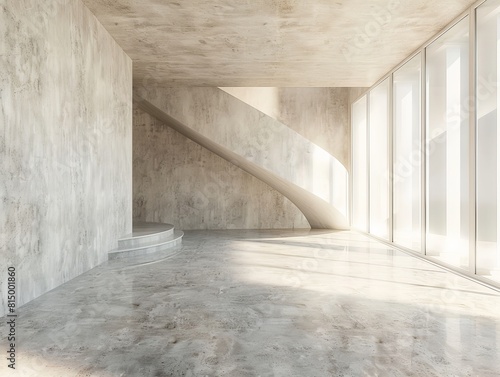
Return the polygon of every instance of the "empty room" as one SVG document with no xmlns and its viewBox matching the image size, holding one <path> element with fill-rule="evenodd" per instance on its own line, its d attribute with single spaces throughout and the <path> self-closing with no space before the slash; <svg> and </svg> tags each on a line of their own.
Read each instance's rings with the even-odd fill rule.
<svg viewBox="0 0 500 377">
<path fill-rule="evenodd" d="M 329 377 L 379 376 L 500 377 L 500 0 L 256 0 L 175 1 L 161 0 L 0 0 L 0 356 L 0 376 L 26 377 Z"/>
</svg>

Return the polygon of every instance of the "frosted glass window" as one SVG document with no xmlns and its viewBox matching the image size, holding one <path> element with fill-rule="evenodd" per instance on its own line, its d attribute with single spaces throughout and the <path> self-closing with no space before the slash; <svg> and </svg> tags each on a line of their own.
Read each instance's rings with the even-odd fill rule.
<svg viewBox="0 0 500 377">
<path fill-rule="evenodd" d="M 353 209 L 352 219 L 353 227 L 363 231 L 367 231 L 368 197 L 367 186 L 368 182 L 367 159 L 367 100 L 365 95 L 362 98 L 353 104 L 352 109 L 353 150 L 353 184 L 352 211 Z"/>
<path fill-rule="evenodd" d="M 419 54 L 394 73 L 393 80 L 393 120 L 394 145 L 393 170 L 393 231 L 394 243 L 421 252 L 421 164 L 422 160 L 421 155 L 421 55 Z"/>
<path fill-rule="evenodd" d="M 437 258 L 444 262 L 458 267 L 467 268 L 469 264 L 469 173 L 469 106 L 469 20 L 467 16 L 427 48 L 427 128 L 426 133 L 427 167 L 427 231 L 426 236 L 427 243 L 426 254 Z"/>
<path fill-rule="evenodd" d="M 477 76 L 478 80 L 477 93 L 477 239 L 476 265 L 477 273 L 500 282 L 500 246 L 498 238 L 500 234 L 500 155 L 499 151 L 500 139 L 498 110 L 500 98 L 497 87 L 500 75 L 500 1 L 493 1 L 489 0 L 477 9 Z"/>
<path fill-rule="evenodd" d="M 371 91 L 369 97 L 369 151 L 370 161 L 369 168 L 370 172 L 369 185 L 369 217 L 370 221 L 369 228 L 370 233 L 377 236 L 385 239 L 389 239 L 389 173 L 388 150 L 388 104 L 389 80 L 385 80 Z"/>
</svg>

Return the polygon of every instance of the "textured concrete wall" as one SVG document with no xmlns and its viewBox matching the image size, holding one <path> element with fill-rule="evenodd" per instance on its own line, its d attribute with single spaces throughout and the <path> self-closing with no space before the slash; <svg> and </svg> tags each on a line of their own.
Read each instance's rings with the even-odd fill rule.
<svg viewBox="0 0 500 377">
<path fill-rule="evenodd" d="M 352 121 L 352 105 L 354 101 L 358 100 L 360 96 L 366 92 L 366 91 L 371 88 L 349 88 L 348 103 L 347 110 L 348 108 L 349 129 L 351 129 Z M 352 135 L 353 134 L 349 133 L 349 145 L 351 145 L 351 141 Z M 349 166 L 349 170 L 351 170 L 352 166 Z"/>
<path fill-rule="evenodd" d="M 132 210 L 132 62 L 79 0 L 26 0 L 20 1 L 0 0 L 0 256 L 0 316 L 6 311 L 6 272 L 9 265 L 17 269 L 18 305 L 23 304 L 105 261 L 109 250 L 115 247 L 119 236 L 131 230 Z"/>
<path fill-rule="evenodd" d="M 348 174 L 346 168 L 336 159 L 327 152 L 288 127 L 218 88 L 196 87 L 164 87 L 156 85 L 134 86 L 134 97 L 141 108 L 164 122 L 179 132 L 227 160 L 234 163 L 280 192 L 293 202 L 300 210 L 313 228 L 344 229 L 348 228 L 347 215 L 347 194 Z"/>
<path fill-rule="evenodd" d="M 152 78 L 166 86 L 221 86 L 336 87 L 371 86 L 384 75 L 477 0 L 313 0 L 270 0 L 248 1 L 212 0 L 182 1 L 150 0 L 83 0 L 91 9 L 134 61 L 134 83 L 139 84 Z"/>
<path fill-rule="evenodd" d="M 281 112 L 279 95 L 280 88 L 274 87 L 220 87 L 220 89 L 228 93 L 255 108 L 267 115 L 279 121 Z"/>
<path fill-rule="evenodd" d="M 183 230 L 194 229 L 240 229 L 309 228 L 309 224 L 297 207 L 281 194 L 256 178 L 185 137 L 136 107 L 134 111 L 134 139 L 133 143 L 134 169 L 134 218 L 139 220 L 168 222 Z"/>
<path fill-rule="evenodd" d="M 353 105 L 351 104 L 358 99 L 359 99 L 360 96 L 370 89 L 371 88 L 365 87 L 361 87 L 359 88 L 349 88 L 349 105 Z"/>
<path fill-rule="evenodd" d="M 284 88 L 262 87 L 230 87 L 221 89 L 289 127 L 304 137 L 325 150 L 337 159 L 348 169 L 350 164 L 350 125 L 348 118 L 349 88 Z"/>
</svg>

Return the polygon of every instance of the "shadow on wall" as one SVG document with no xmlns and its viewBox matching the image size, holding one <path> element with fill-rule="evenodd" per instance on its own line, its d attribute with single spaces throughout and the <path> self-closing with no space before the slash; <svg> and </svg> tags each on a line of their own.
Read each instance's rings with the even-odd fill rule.
<svg viewBox="0 0 500 377">
<path fill-rule="evenodd" d="M 166 88 L 151 86 L 147 88 L 139 87 L 135 88 L 134 100 L 141 109 L 160 120 L 180 133 L 261 180 L 284 195 L 300 209 L 309 222 L 312 228 L 341 229 L 348 229 L 348 173 L 346 168 L 333 156 L 286 126 L 217 88 L 196 87 L 190 88 Z"/>
<path fill-rule="evenodd" d="M 300 210 L 287 198 L 265 183 L 191 140 L 135 106 L 134 113 L 133 167 L 134 171 L 133 183 L 134 201 L 133 211 L 135 220 L 172 223 L 180 230 L 216 229 L 310 229 L 309 223 Z"/>
<path fill-rule="evenodd" d="M 220 89 L 285 125 L 328 152 L 347 168 L 350 166 L 350 137 L 349 104 L 350 88 L 312 87 L 299 88 L 289 87 L 221 87 Z"/>
</svg>

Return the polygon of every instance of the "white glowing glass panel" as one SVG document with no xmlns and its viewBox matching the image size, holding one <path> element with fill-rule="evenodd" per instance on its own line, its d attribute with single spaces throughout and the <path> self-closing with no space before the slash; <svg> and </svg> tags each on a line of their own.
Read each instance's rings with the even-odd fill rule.
<svg viewBox="0 0 500 377">
<path fill-rule="evenodd" d="M 489 0 L 477 9 L 477 87 L 476 91 L 477 101 L 477 206 L 477 227 L 476 266 L 477 274 L 500 281 L 500 246 L 498 238 L 500 234 L 500 212 L 499 208 L 500 200 L 500 138 L 498 113 L 500 98 L 498 91 L 498 83 L 500 75 L 500 1 Z"/>
<path fill-rule="evenodd" d="M 367 186 L 368 182 L 367 159 L 367 97 L 364 96 L 352 105 L 353 156 L 352 171 L 352 223 L 353 227 L 363 231 L 367 231 L 368 197 Z"/>
<path fill-rule="evenodd" d="M 428 47 L 426 67 L 427 99 L 426 103 L 427 113 L 426 145 L 427 161 L 426 209 L 427 211 L 426 254 L 457 267 L 468 268 L 469 262 L 469 113 L 469 21 L 467 16 Z"/>
<path fill-rule="evenodd" d="M 369 169 L 370 173 L 369 184 L 369 230 L 371 234 L 385 239 L 389 239 L 389 165 L 388 132 L 389 80 L 387 79 L 372 90 L 369 95 Z"/>
<path fill-rule="evenodd" d="M 422 163 L 421 148 L 421 56 L 420 53 L 393 74 L 393 131 L 394 135 L 393 178 L 393 235 L 394 243 L 416 251 L 421 251 L 421 167 Z"/>
</svg>

